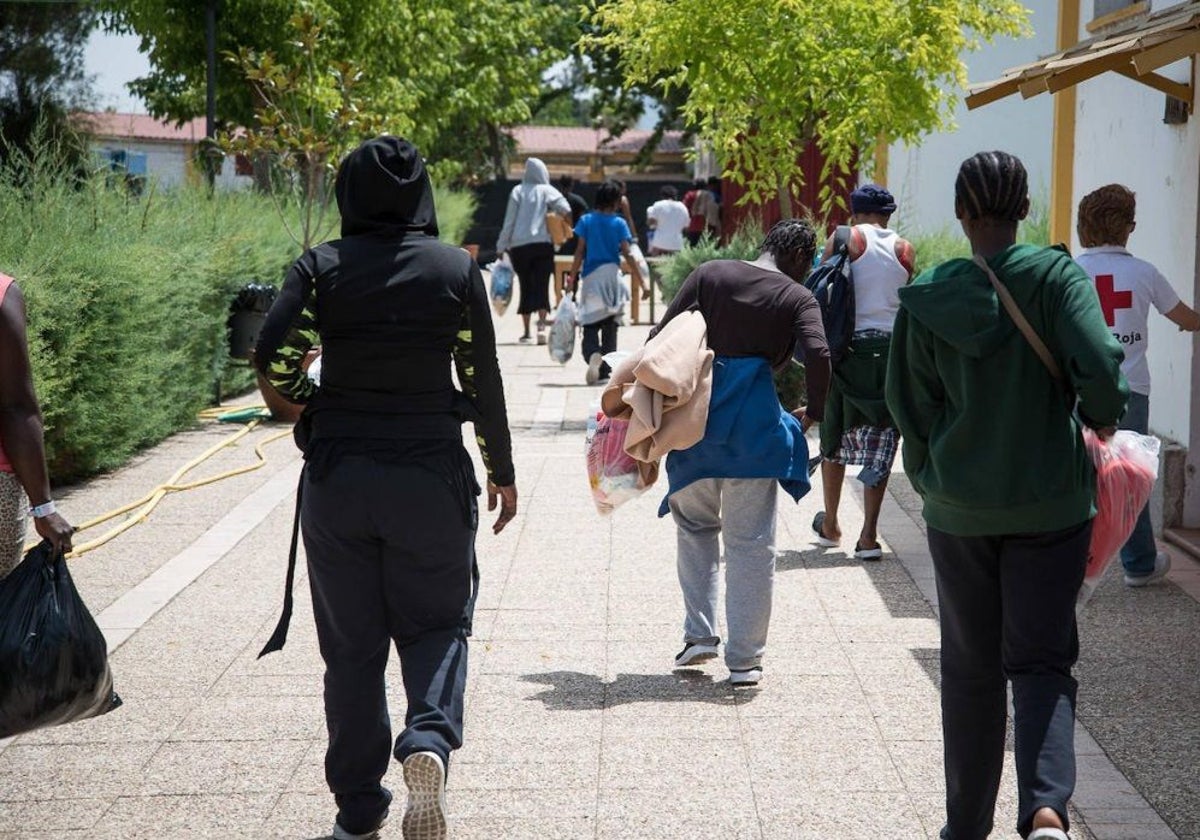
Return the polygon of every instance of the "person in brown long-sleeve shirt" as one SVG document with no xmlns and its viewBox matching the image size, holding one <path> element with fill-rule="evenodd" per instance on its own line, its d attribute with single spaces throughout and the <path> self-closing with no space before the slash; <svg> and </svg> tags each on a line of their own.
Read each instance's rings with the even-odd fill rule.
<svg viewBox="0 0 1200 840">
<path fill-rule="evenodd" d="M 663 513 L 669 508 L 678 527 L 678 571 L 685 604 L 684 648 L 675 658 L 675 668 L 690 667 L 718 656 L 720 640 L 715 631 L 721 536 L 726 548 L 726 660 L 732 686 L 754 685 L 760 681 L 770 615 L 775 561 L 774 541 L 778 487 L 797 500 L 810 490 L 807 472 L 808 450 L 801 430 L 822 419 L 830 377 L 830 361 L 819 305 L 802 283 L 811 268 L 817 237 L 808 221 L 787 218 L 771 228 L 755 261 L 719 260 L 703 264 L 687 278 L 655 332 L 682 312 L 698 310 L 707 321 L 707 343 L 715 353 L 712 400 L 704 439 L 691 448 L 670 453 L 665 464 L 670 486 Z M 794 363 L 801 359 L 806 368 L 808 405 L 785 411 L 776 397 L 770 373 Z"/>
</svg>

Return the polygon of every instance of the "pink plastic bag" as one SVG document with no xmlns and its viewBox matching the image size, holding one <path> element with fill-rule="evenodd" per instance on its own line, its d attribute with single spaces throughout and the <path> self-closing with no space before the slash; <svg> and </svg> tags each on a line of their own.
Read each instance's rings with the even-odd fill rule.
<svg viewBox="0 0 1200 840">
<path fill-rule="evenodd" d="M 629 425 L 628 421 L 609 418 L 601 412 L 597 412 L 590 422 L 586 442 L 586 458 L 589 484 L 598 511 L 605 516 L 621 504 L 639 495 L 647 489 L 642 479 L 637 462 L 624 451 L 625 438 Z"/>
<path fill-rule="evenodd" d="M 1078 597 L 1077 606 L 1082 607 L 1090 598 L 1110 564 L 1132 533 L 1138 517 L 1148 500 L 1157 479 L 1160 442 L 1157 438 L 1123 430 L 1118 432 L 1108 441 L 1101 441 L 1092 430 L 1085 428 L 1083 432 L 1086 445 L 1095 465 L 1097 490 L 1096 500 L 1097 514 L 1094 520 L 1085 579 Z"/>
</svg>

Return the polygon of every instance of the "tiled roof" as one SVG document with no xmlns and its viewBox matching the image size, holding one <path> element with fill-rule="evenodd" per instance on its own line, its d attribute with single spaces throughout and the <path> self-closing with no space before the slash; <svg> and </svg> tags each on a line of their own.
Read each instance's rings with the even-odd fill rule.
<svg viewBox="0 0 1200 840">
<path fill-rule="evenodd" d="M 632 129 L 615 138 L 610 137 L 605 130 L 582 127 L 535 126 L 517 126 L 508 130 L 516 141 L 519 154 L 526 155 L 564 153 L 587 154 L 598 151 L 635 153 L 639 151 L 651 135 L 652 131 Z M 683 151 L 682 131 L 667 131 L 657 150 L 664 153 L 679 153 Z"/>
<path fill-rule="evenodd" d="M 82 113 L 80 118 L 94 135 L 103 138 L 189 143 L 197 142 L 205 136 L 205 118 L 198 118 L 177 127 L 173 122 L 164 122 L 147 115 L 108 112 Z"/>
</svg>

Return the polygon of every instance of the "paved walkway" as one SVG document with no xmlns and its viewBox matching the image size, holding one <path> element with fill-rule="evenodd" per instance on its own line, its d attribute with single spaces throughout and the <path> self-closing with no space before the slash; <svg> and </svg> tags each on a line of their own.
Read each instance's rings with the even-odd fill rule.
<svg viewBox="0 0 1200 840">
<path fill-rule="evenodd" d="M 583 387 L 580 359 L 560 368 L 542 348 L 515 345 L 516 317 L 503 320 L 501 352 L 515 436 L 521 515 L 504 534 L 479 537 L 483 580 L 470 668 L 466 745 L 452 764 L 449 797 L 454 838 L 864 838 L 933 838 L 941 824 L 943 791 L 937 688 L 937 633 L 930 566 L 914 505 L 900 479 L 882 527 L 889 554 L 876 565 L 813 547 L 807 531 L 819 494 L 781 508 L 777 586 L 765 680 L 760 689 L 731 693 L 719 666 L 673 674 L 669 663 L 679 646 L 681 607 L 674 571 L 674 526 L 655 517 L 656 490 L 602 519 L 592 508 L 581 461 L 583 430 L 596 390 Z M 334 809 L 322 777 L 321 673 L 306 582 L 301 574 L 290 641 L 282 653 L 254 658 L 277 618 L 299 461 L 287 440 L 271 445 L 265 469 L 167 499 L 146 524 L 72 564 L 79 586 L 108 635 L 122 708 L 105 717 L 0 742 L 0 838 L 319 838 L 331 828 Z M 1098 741 L 1082 729 L 1078 838 L 1145 840 L 1200 837 L 1196 810 L 1198 605 L 1174 586 L 1134 596 L 1117 584 L 1105 587 L 1084 626 L 1082 712 Z M 209 425 L 175 437 L 118 473 L 72 490 L 62 506 L 76 522 L 135 497 L 232 430 Z M 1006 776 L 994 837 L 1014 837 L 1015 788 Z M 200 474 L 248 462 L 263 430 L 220 456 Z M 848 492 L 845 529 L 854 533 L 862 513 Z M 1140 705 L 1159 710 L 1162 685 L 1170 713 L 1139 719 Z M 627 328 L 620 337 L 627 347 L 643 339 L 645 328 Z M 402 802 L 403 782 L 394 767 L 388 778 Z M 1147 661 L 1160 682 L 1138 684 Z M 398 668 L 389 683 L 400 715 Z M 399 837 L 398 819 L 382 836 Z"/>
</svg>

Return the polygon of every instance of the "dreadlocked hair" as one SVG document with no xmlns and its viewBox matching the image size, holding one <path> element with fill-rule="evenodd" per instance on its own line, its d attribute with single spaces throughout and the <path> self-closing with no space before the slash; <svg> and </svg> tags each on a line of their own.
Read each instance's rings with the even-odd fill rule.
<svg viewBox="0 0 1200 840">
<path fill-rule="evenodd" d="M 1028 196 L 1028 178 L 1024 166 L 1017 157 L 1002 151 L 979 152 L 962 163 L 955 184 L 955 196 L 966 217 L 971 219 L 992 218 L 1004 221 L 1019 221 Z"/>
<path fill-rule="evenodd" d="M 1123 185 L 1109 184 L 1090 193 L 1083 198 L 1078 209 L 1077 227 L 1081 243 L 1085 247 L 1123 244 L 1127 241 L 1130 227 L 1135 221 L 1136 201 L 1135 194 Z"/>
<path fill-rule="evenodd" d="M 803 264 L 811 263 L 816 251 L 816 233 L 810 222 L 804 219 L 790 218 L 779 221 L 770 229 L 760 248 L 761 252 L 769 253 L 775 257 L 786 255 L 795 255 L 797 261 Z"/>
</svg>

